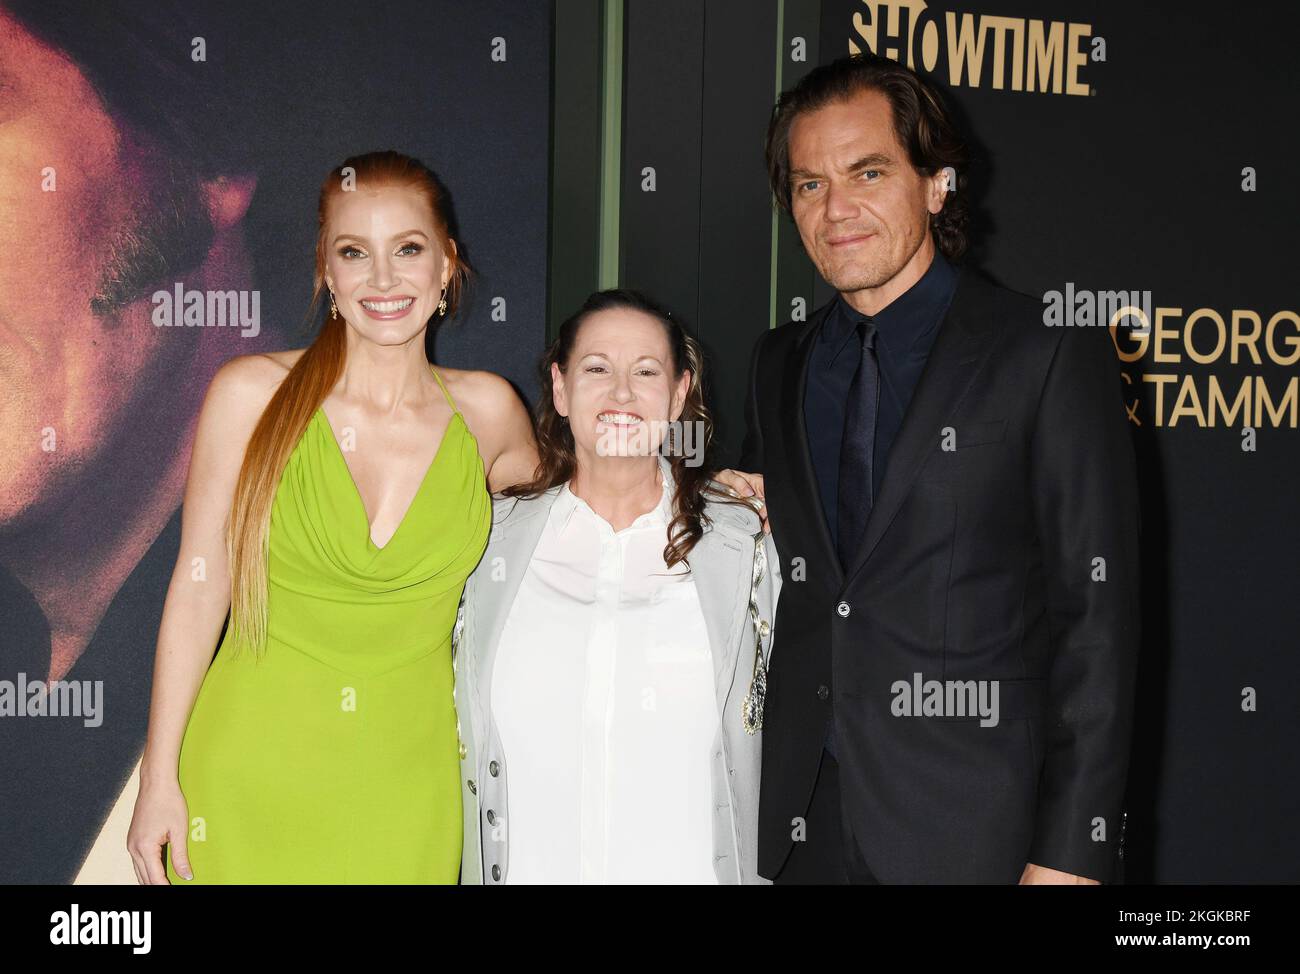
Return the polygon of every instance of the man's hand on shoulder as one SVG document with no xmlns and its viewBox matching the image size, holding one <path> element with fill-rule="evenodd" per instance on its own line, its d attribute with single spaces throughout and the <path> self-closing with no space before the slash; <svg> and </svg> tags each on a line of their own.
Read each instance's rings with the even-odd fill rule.
<svg viewBox="0 0 1300 974">
<path fill-rule="evenodd" d="M 755 473 L 748 473 L 728 468 L 716 474 L 714 479 L 728 487 L 733 494 L 742 497 L 753 497 L 755 506 L 757 506 L 762 528 L 765 533 L 770 534 L 771 530 L 768 520 L 768 514 L 765 501 L 763 475 Z"/>
</svg>

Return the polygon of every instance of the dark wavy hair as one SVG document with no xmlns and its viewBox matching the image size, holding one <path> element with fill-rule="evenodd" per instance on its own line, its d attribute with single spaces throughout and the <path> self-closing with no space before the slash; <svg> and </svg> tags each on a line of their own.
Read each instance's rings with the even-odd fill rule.
<svg viewBox="0 0 1300 974">
<path fill-rule="evenodd" d="M 770 186 L 779 207 L 792 216 L 792 189 L 790 183 L 789 132 L 795 117 L 869 90 L 882 92 L 891 104 L 895 132 L 914 169 L 929 177 L 949 166 L 957 173 L 957 187 L 951 187 L 941 211 L 929 217 L 937 248 L 949 259 L 957 261 L 968 247 L 969 208 L 965 196 L 969 158 L 967 147 L 937 88 L 910 69 L 891 59 L 868 52 L 841 58 L 811 70 L 794 87 L 782 93 L 774 107 L 769 124 L 765 150 Z"/>
<path fill-rule="evenodd" d="M 703 463 L 690 467 L 681 450 L 672 450 L 668 456 L 675 485 L 674 516 L 669 526 L 664 558 L 667 568 L 684 561 L 710 522 L 705 512 L 706 495 L 727 503 L 738 503 L 755 510 L 751 501 L 731 495 L 723 486 L 712 481 L 715 471 L 709 460 L 715 425 L 705 402 L 702 349 L 668 310 L 640 292 L 628 289 L 608 289 L 591 294 L 581 307 L 563 322 L 540 364 L 541 392 L 535 412 L 539 465 L 532 481 L 504 489 L 501 494 L 508 497 L 533 497 L 570 480 L 576 469 L 575 445 L 569 422 L 554 409 L 551 364 L 557 364 L 561 373 L 567 374 L 575 343 L 582 325 L 596 312 L 614 309 L 637 310 L 655 319 L 663 328 L 670 347 L 672 375 L 676 381 L 689 369 L 691 377 L 679 423 L 700 423 Z"/>
</svg>

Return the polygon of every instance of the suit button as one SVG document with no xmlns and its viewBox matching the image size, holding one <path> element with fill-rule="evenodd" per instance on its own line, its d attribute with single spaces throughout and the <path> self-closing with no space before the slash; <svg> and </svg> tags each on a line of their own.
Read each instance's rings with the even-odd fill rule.
<svg viewBox="0 0 1300 974">
<path fill-rule="evenodd" d="M 467 782 L 468 789 L 470 790 L 471 794 L 476 794 L 476 785 L 474 779 L 468 779 Z"/>
<path fill-rule="evenodd" d="M 500 881 L 501 873 L 499 865 L 493 865 L 491 870 L 491 874 L 494 881 Z"/>
<path fill-rule="evenodd" d="M 820 685 L 817 690 L 817 695 L 820 700 L 824 701 L 828 699 L 830 694 L 829 688 L 824 685 Z"/>
<path fill-rule="evenodd" d="M 499 776 L 499 764 L 494 759 L 489 764 L 489 772 L 491 776 L 495 777 Z"/>
<path fill-rule="evenodd" d="M 850 605 L 846 601 L 842 601 L 837 604 L 836 610 L 841 617 L 847 617 L 850 613 Z"/>
</svg>

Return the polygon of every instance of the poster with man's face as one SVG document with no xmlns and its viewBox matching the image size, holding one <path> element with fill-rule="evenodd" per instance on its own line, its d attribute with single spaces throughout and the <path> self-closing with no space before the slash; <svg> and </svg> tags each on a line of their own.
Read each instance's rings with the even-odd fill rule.
<svg viewBox="0 0 1300 974">
<path fill-rule="evenodd" d="M 231 356 L 306 346 L 315 335 L 308 313 L 320 182 L 346 156 L 389 147 L 415 156 L 436 171 L 451 195 L 457 241 L 475 271 L 473 289 L 460 315 L 428 343 L 437 361 L 499 372 L 533 395 L 533 364 L 544 343 L 549 7 L 543 3 L 402 2 L 364 9 L 346 2 L 232 4 L 211 0 L 155 3 L 0 1 L 0 500 L 0 883 L 134 880 L 124 840 L 136 786 L 130 780 L 144 745 L 157 629 L 178 546 L 181 502 L 197 416 L 212 374 Z M 504 321 L 488 312 L 497 298 L 516 312 Z"/>
</svg>

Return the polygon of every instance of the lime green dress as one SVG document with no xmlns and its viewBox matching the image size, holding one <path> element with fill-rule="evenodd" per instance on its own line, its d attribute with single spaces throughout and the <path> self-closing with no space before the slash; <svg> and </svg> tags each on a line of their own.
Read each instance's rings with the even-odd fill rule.
<svg viewBox="0 0 1300 974">
<path fill-rule="evenodd" d="M 287 464 L 273 502 L 269 539 L 268 645 L 259 660 L 246 648 L 233 657 L 224 639 L 196 697 L 183 739 L 178 772 L 190 819 L 188 852 L 195 884 L 388 884 L 457 883 L 461 856 L 462 821 L 457 724 L 453 698 L 451 636 L 464 583 L 485 550 L 492 508 L 477 443 L 435 370 L 454 413 L 441 445 L 393 538 L 380 549 L 371 539 L 365 508 L 322 408 L 314 413 Z M 167 876 L 174 885 L 184 883 L 167 855 Z"/>
</svg>

